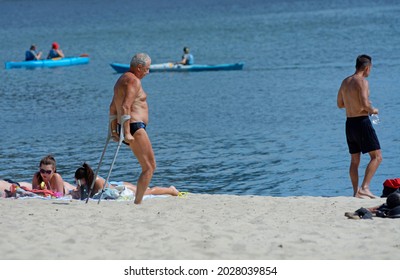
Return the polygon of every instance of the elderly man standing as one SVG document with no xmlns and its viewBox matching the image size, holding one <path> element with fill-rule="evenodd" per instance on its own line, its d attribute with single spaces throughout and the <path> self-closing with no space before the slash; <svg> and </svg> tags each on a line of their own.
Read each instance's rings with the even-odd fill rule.
<svg viewBox="0 0 400 280">
<path fill-rule="evenodd" d="M 149 121 L 148 112 L 148 105 L 146 100 L 147 96 L 142 87 L 141 81 L 149 72 L 151 62 L 151 58 L 145 53 L 139 53 L 134 55 L 130 63 L 130 70 L 122 75 L 117 81 L 114 87 L 114 95 L 110 107 L 110 117 L 112 136 L 115 141 L 119 141 L 119 133 L 122 124 L 124 131 L 124 143 L 129 145 L 141 166 L 142 171 L 137 182 L 137 188 L 135 200 L 135 204 L 141 204 L 145 192 L 149 185 L 156 167 L 155 157 L 150 140 L 146 131 L 146 127 Z"/>
<path fill-rule="evenodd" d="M 372 179 L 382 160 L 381 147 L 375 131 L 368 116 L 372 114 L 379 114 L 378 109 L 373 107 L 369 99 L 369 85 L 366 79 L 369 75 L 372 67 L 372 60 L 370 56 L 366 55 L 359 55 L 356 60 L 356 70 L 354 74 L 348 77 L 343 80 L 337 95 L 337 107 L 346 109 L 346 137 L 349 150 L 351 157 L 350 169 L 349 171 L 354 193 L 353 196 L 360 198 L 366 197 L 375 198 L 371 191 L 369 186 Z M 358 168 L 360 163 L 361 153 L 369 153 L 370 157 L 370 161 L 365 171 L 365 175 L 362 183 L 360 187 L 358 186 L 359 182 Z"/>
</svg>

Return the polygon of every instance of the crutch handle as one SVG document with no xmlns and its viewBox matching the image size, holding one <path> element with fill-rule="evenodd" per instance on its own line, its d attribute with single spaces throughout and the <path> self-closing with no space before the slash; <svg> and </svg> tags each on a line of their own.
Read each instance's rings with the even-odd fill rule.
<svg viewBox="0 0 400 280">
<path fill-rule="evenodd" d="M 109 120 L 108 133 L 111 137 L 112 135 L 112 130 L 111 125 L 112 127 L 112 122 L 116 120 L 117 119 L 117 115 L 109 115 Z"/>
<path fill-rule="evenodd" d="M 120 142 L 121 144 L 124 139 L 124 134 L 125 136 L 124 129 L 124 123 L 130 119 L 132 117 L 129 115 L 122 115 L 120 119 L 121 128 L 120 133 Z"/>
</svg>

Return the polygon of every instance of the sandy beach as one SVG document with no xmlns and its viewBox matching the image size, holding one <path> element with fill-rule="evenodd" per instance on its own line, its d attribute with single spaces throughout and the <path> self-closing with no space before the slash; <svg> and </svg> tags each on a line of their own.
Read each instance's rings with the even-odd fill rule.
<svg viewBox="0 0 400 280">
<path fill-rule="evenodd" d="M 0 199 L 0 208 L 2 237 L 0 241 L 0 259 L 5 260 L 183 260 L 317 260 L 376 260 L 399 259 L 400 255 L 400 219 L 387 219 L 375 217 L 371 220 L 354 220 L 346 218 L 343 213 L 354 211 L 361 207 L 371 207 L 386 202 L 383 198 L 373 199 L 358 199 L 350 197 L 291 197 L 204 195 L 188 193 L 185 197 L 159 197 L 145 200 L 142 205 L 134 205 L 132 201 L 119 202 L 115 201 L 91 201 L 87 204 L 81 201 L 28 199 Z"/>
</svg>

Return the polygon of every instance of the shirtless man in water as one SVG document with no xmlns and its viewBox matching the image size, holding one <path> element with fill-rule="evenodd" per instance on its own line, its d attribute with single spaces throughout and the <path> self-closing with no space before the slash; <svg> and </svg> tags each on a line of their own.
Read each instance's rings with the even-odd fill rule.
<svg viewBox="0 0 400 280">
<path fill-rule="evenodd" d="M 351 162 L 349 171 L 354 193 L 353 196 L 360 198 L 366 197 L 375 198 L 370 190 L 369 186 L 373 176 L 378 168 L 382 160 L 381 148 L 377 136 L 368 115 L 379 113 L 377 108 L 373 108 L 369 99 L 369 87 L 368 82 L 365 78 L 369 76 L 372 65 L 372 60 L 370 56 L 366 55 L 359 55 L 356 61 L 356 70 L 354 74 L 344 79 L 338 92 L 337 99 L 337 106 L 340 108 L 345 108 L 347 117 L 346 124 L 346 136 L 349 152 L 351 155 Z M 358 168 L 360 163 L 361 153 L 369 153 L 370 157 L 370 161 L 365 171 L 364 179 L 360 187 L 358 186 L 359 182 Z"/>
<path fill-rule="evenodd" d="M 130 65 L 130 70 L 122 75 L 117 81 L 114 87 L 114 95 L 110 107 L 110 121 L 112 136 L 115 141 L 119 141 L 119 131 L 122 124 L 124 131 L 124 143 L 128 144 L 141 166 L 142 171 L 137 182 L 137 189 L 134 204 L 140 204 L 145 193 L 149 185 L 156 167 L 155 157 L 153 151 L 151 143 L 146 131 L 146 127 L 148 123 L 148 105 L 146 100 L 147 96 L 142 87 L 141 81 L 149 72 L 151 61 L 150 57 L 146 54 L 142 53 L 137 53 L 132 59 Z"/>
</svg>

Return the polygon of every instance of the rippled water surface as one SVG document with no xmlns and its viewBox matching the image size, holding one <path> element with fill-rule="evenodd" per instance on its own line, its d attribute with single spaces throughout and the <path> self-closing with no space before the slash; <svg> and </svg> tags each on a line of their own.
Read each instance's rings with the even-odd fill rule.
<svg viewBox="0 0 400 280">
<path fill-rule="evenodd" d="M 157 169 L 151 184 L 174 185 L 181 189 L 198 193 L 244 194 L 281 196 L 300 195 L 320 195 L 324 196 L 351 195 L 352 190 L 348 174 L 349 157 L 344 136 L 345 112 L 336 108 L 336 94 L 343 78 L 353 73 L 357 54 L 366 53 L 372 55 L 374 66 L 370 77 L 371 99 L 380 110 L 381 124 L 375 127 L 381 142 L 384 160 L 373 180 L 372 191 L 380 193 L 384 179 L 398 177 L 399 156 L 399 115 L 400 5 L 395 1 L 338 1 L 275 0 L 175 1 L 58 1 L 59 9 L 52 9 L 54 1 L 0 0 L 0 57 L 3 62 L 23 60 L 24 50 L 33 42 L 46 54 L 52 41 L 58 41 L 65 54 L 71 56 L 88 53 L 91 59 L 88 65 L 49 69 L 0 69 L 0 100 L 1 122 L 0 177 L 29 182 L 42 156 L 51 153 L 56 156 L 59 171 L 66 181 L 72 182 L 75 169 L 85 161 L 96 167 L 105 143 L 108 118 L 108 106 L 111 100 L 113 86 L 118 76 L 108 64 L 112 62 L 128 63 L 134 52 L 148 52 L 154 63 L 179 60 L 183 46 L 190 46 L 197 63 L 230 63 L 242 61 L 246 64 L 242 71 L 187 73 L 152 73 L 143 80 L 150 108 L 150 121 L 148 129 L 157 160 Z M 121 147 L 111 179 L 135 182 L 140 171 L 139 165 L 127 147 Z M 105 177 L 117 144 L 111 143 L 100 173 Z M 360 174 L 368 162 L 368 156 L 363 156 Z"/>
</svg>

